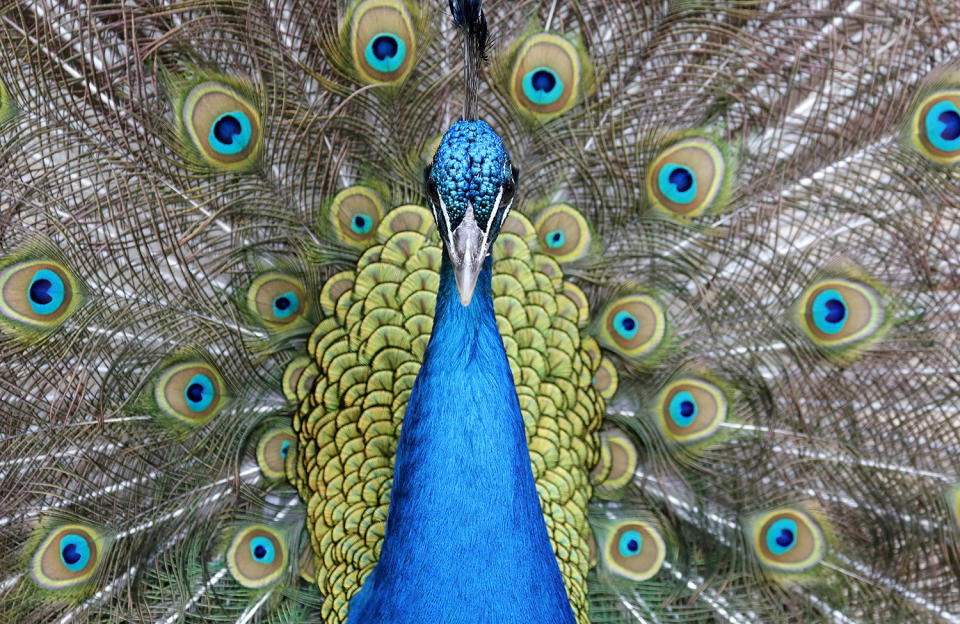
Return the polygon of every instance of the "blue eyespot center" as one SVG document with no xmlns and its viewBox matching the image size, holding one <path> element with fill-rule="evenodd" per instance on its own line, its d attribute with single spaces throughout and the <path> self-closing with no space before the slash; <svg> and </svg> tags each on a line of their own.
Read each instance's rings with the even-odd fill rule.
<svg viewBox="0 0 960 624">
<path fill-rule="evenodd" d="M 548 68 L 541 67 L 533 70 L 524 75 L 522 81 L 522 89 L 525 96 L 532 104 L 543 106 L 553 104 L 564 94 L 564 84 L 557 74 Z"/>
<path fill-rule="evenodd" d="M 74 564 L 81 559 L 81 555 L 77 552 L 77 548 L 76 544 L 71 543 L 64 547 L 62 551 L 63 560 L 68 564 Z"/>
<path fill-rule="evenodd" d="M 203 398 L 203 391 L 204 389 L 202 385 L 197 383 L 194 383 L 189 386 L 186 393 L 188 398 L 192 401 L 197 402 L 201 401 Z"/>
<path fill-rule="evenodd" d="M 556 230 L 549 233 L 546 238 L 547 246 L 551 248 L 558 248 L 564 246 L 565 238 L 563 230 Z"/>
<path fill-rule="evenodd" d="M 273 543 L 267 538 L 262 536 L 257 536 L 252 539 L 250 543 L 251 554 L 256 561 L 263 564 L 270 564 L 274 561 L 276 554 Z"/>
<path fill-rule="evenodd" d="M 676 425 L 682 427 L 686 427 L 692 424 L 697 413 L 697 404 L 695 399 L 691 393 L 687 391 L 679 391 L 671 399 L 669 405 L 669 411 L 671 418 Z"/>
<path fill-rule="evenodd" d="M 379 33 L 371 39 L 364 52 L 365 59 L 368 65 L 376 71 L 383 73 L 392 73 L 402 66 L 406 56 L 406 46 L 403 40 L 390 33 Z"/>
<path fill-rule="evenodd" d="M 796 543 L 796 537 L 798 528 L 795 520 L 788 518 L 782 518 L 774 522 L 768 529 L 765 541 L 770 552 L 776 555 L 782 555 L 794 547 Z"/>
<path fill-rule="evenodd" d="M 619 311 L 614 318 L 614 327 L 619 335 L 628 340 L 633 339 L 638 330 L 639 324 L 636 318 L 631 314 L 625 311 Z"/>
<path fill-rule="evenodd" d="M 228 114 L 221 117 L 214 125 L 214 134 L 218 140 L 225 144 L 232 144 L 235 136 L 241 133 L 242 129 L 239 121 L 232 114 Z"/>
<path fill-rule="evenodd" d="M 619 541 L 618 548 L 621 555 L 625 557 L 631 557 L 640 553 L 642 549 L 643 537 L 637 530 L 629 530 L 622 534 Z"/>
<path fill-rule="evenodd" d="M 365 234 L 371 232 L 373 221 L 369 216 L 358 214 L 353 217 L 351 224 L 351 229 L 358 234 Z"/>
<path fill-rule="evenodd" d="M 90 549 L 86 539 L 79 535 L 75 534 L 67 534 L 60 539 L 60 553 L 62 562 L 70 571 L 78 571 L 83 569 L 89 561 L 90 557 Z"/>
<path fill-rule="evenodd" d="M 279 319 L 284 319 L 289 317 L 299 309 L 299 298 L 293 291 L 289 291 L 276 297 L 273 302 L 273 312 L 275 317 Z"/>
<path fill-rule="evenodd" d="M 660 192 L 668 201 L 678 204 L 687 204 L 693 201 L 697 194 L 696 177 L 690 169 L 684 166 L 667 162 L 661 167 L 657 179 Z"/>
<path fill-rule="evenodd" d="M 544 93 L 548 93 L 553 89 L 557 82 L 557 78 L 553 72 L 542 69 L 534 71 L 531 81 L 533 88 Z"/>
<path fill-rule="evenodd" d="M 282 443 L 280 452 L 283 457 L 287 457 L 289 449 L 291 445 L 290 440 L 286 440 Z"/>
<path fill-rule="evenodd" d="M 825 306 L 827 309 L 826 320 L 831 323 L 837 323 L 842 321 L 846 314 L 846 309 L 842 302 L 836 299 L 831 299 L 826 302 Z"/>
<path fill-rule="evenodd" d="M 938 119 L 944 126 L 940 133 L 940 137 L 947 141 L 951 141 L 960 137 L 960 114 L 955 110 L 948 110 L 939 114 Z"/>
<path fill-rule="evenodd" d="M 221 115 L 213 122 L 208 139 L 211 146 L 217 153 L 225 155 L 235 155 L 247 148 L 252 136 L 252 125 L 247 115 L 241 111 L 231 111 Z"/>
<path fill-rule="evenodd" d="M 57 311 L 65 301 L 65 286 L 62 279 L 54 272 L 48 269 L 40 269 L 34 275 L 28 289 L 29 304 L 34 313 L 42 315 L 48 315 Z"/>
<path fill-rule="evenodd" d="M 396 38 L 392 36 L 381 35 L 373 39 L 373 52 L 377 59 L 382 61 L 393 57 L 397 54 L 399 47 Z"/>
<path fill-rule="evenodd" d="M 46 279 L 37 279 L 30 284 L 30 296 L 31 300 L 38 304 L 42 305 L 50 303 L 53 299 L 51 295 L 47 292 L 52 286 L 50 281 Z"/>
<path fill-rule="evenodd" d="M 790 530 L 785 528 L 781 530 L 780 534 L 775 540 L 777 544 L 781 546 L 786 547 L 793 543 L 794 539 L 794 533 Z"/>
<path fill-rule="evenodd" d="M 931 107 L 924 118 L 927 138 L 933 147 L 944 152 L 952 152 L 960 150 L 960 111 L 954 103 L 948 100 L 942 100 Z"/>
<path fill-rule="evenodd" d="M 196 374 L 192 378 L 186 388 L 184 393 L 189 409 L 195 412 L 202 412 L 210 406 L 214 399 L 214 387 L 212 382 L 208 376 L 201 374 Z"/>
<path fill-rule="evenodd" d="M 693 176 L 687 168 L 683 167 L 677 167 L 670 173 L 669 178 L 670 183 L 674 185 L 679 192 L 685 192 L 693 185 Z"/>
<path fill-rule="evenodd" d="M 832 335 L 842 330 L 848 317 L 848 311 L 846 303 L 842 295 L 834 289 L 828 289 L 819 293 L 814 300 L 812 314 L 816 329 L 825 334 Z"/>
</svg>

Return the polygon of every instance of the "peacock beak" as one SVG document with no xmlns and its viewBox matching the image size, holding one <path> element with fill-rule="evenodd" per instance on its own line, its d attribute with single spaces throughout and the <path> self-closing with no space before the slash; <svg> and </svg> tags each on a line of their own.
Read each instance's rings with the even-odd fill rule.
<svg viewBox="0 0 960 624">
<path fill-rule="evenodd" d="M 488 251 L 488 232 L 481 228 L 476 221 L 472 202 L 467 208 L 464 218 L 451 235 L 448 251 L 453 268 L 461 304 L 466 307 L 471 303 L 478 278 Z"/>
</svg>

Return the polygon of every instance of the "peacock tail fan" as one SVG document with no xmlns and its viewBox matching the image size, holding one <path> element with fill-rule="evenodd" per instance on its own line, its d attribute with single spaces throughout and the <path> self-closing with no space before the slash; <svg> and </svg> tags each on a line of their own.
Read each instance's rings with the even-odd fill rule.
<svg viewBox="0 0 960 624">
<path fill-rule="evenodd" d="M 960 115 L 960 17 L 948 2 L 754 3 L 487 0 L 482 11 L 491 33 L 478 83 L 477 113 L 501 136 L 519 173 L 516 198 L 494 244 L 490 296 L 514 383 L 547 534 L 577 623 L 960 622 L 960 389 L 957 378 Z M 14 622 L 348 622 L 351 601 L 375 567 L 384 539 L 399 432 L 430 337 L 444 251 L 422 182 L 446 130 L 462 115 L 464 67 L 446 2 L 405 0 L 146 1 L 117 4 L 8 0 L 0 8 L 0 620 Z"/>
</svg>

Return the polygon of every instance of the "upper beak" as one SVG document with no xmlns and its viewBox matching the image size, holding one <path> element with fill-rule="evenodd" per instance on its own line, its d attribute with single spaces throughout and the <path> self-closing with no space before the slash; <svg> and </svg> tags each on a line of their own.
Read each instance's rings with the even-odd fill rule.
<svg viewBox="0 0 960 624">
<path fill-rule="evenodd" d="M 460 301 L 463 306 L 468 306 L 472 300 L 478 277 L 483 265 L 487 252 L 487 233 L 480 228 L 475 218 L 473 206 L 469 204 L 464 218 L 451 235 L 449 255 L 453 265 Z"/>
</svg>

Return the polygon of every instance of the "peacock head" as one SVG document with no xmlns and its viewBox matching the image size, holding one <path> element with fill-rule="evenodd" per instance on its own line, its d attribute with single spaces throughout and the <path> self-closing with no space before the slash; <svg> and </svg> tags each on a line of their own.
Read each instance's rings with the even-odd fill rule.
<svg viewBox="0 0 960 624">
<path fill-rule="evenodd" d="M 431 206 L 445 250 L 453 267 L 461 304 L 467 306 L 471 301 L 479 274 L 514 200 L 518 178 L 518 170 L 513 166 L 501 139 L 485 121 L 458 121 L 449 128 L 442 139 L 433 160 L 433 164 L 425 169 L 425 182 Z"/>
</svg>

